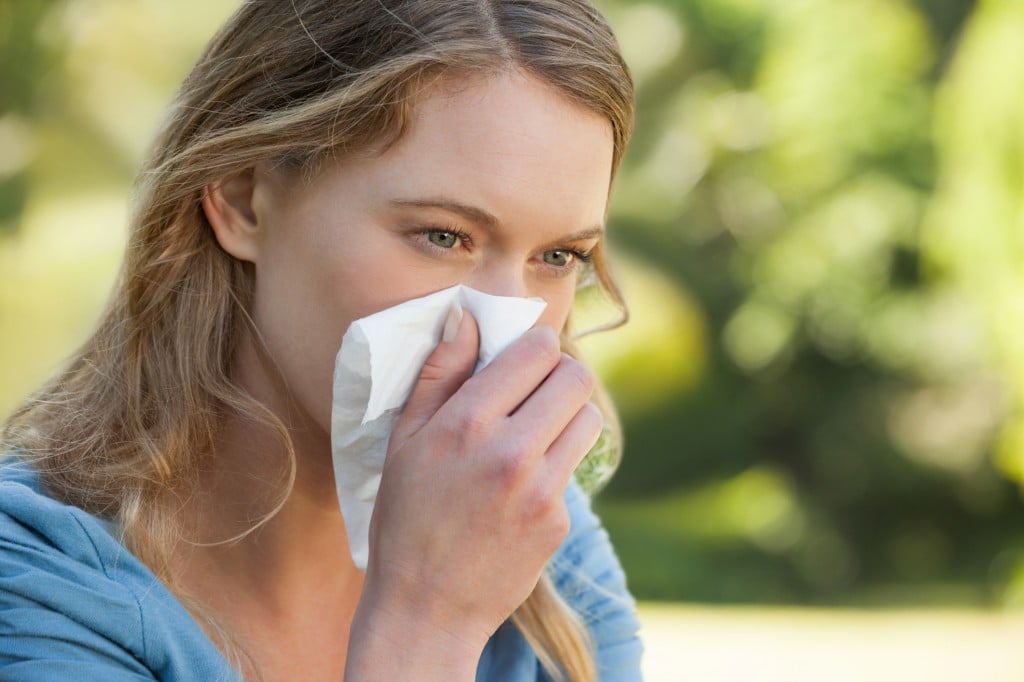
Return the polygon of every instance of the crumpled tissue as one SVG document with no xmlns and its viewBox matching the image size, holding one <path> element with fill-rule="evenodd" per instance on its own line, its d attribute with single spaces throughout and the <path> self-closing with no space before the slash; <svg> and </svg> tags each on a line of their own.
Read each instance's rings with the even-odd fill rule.
<svg viewBox="0 0 1024 682">
<path fill-rule="evenodd" d="M 461 284 L 398 305 L 353 322 L 345 334 L 336 358 L 333 386 L 331 435 L 332 455 L 337 492 L 354 563 L 365 571 L 368 558 L 368 530 L 391 432 L 418 379 L 422 365 L 441 339 L 446 318 L 454 304 L 473 314 L 480 330 L 480 350 L 475 372 L 487 365 L 504 349 L 535 324 L 546 306 L 544 300 L 489 295 Z"/>
</svg>

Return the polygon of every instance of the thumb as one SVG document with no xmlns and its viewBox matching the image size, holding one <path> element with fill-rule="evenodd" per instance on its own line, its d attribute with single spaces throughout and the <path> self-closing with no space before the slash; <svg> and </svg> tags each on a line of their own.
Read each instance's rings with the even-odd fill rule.
<svg viewBox="0 0 1024 682">
<path fill-rule="evenodd" d="M 442 340 L 424 363 L 417 382 L 400 418 L 394 429 L 393 440 L 400 442 L 422 428 L 472 374 L 479 353 L 479 336 L 477 324 L 471 314 L 461 308 L 458 303 L 454 303 L 446 321 Z"/>
</svg>

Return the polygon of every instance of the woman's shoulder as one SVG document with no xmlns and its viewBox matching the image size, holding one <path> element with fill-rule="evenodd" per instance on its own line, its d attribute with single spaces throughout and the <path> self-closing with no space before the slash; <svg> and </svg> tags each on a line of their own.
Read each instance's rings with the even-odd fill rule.
<svg viewBox="0 0 1024 682">
<path fill-rule="evenodd" d="M 0 460 L 0 677 L 30 680 L 83 678 L 90 679 L 196 679 L 186 672 L 214 673 L 205 679 L 227 678 L 217 673 L 227 666 L 191 617 L 151 572 L 114 537 L 105 521 L 46 495 L 38 476 L 26 462 L 8 456 Z"/>
<path fill-rule="evenodd" d="M 643 648 L 639 638 L 640 624 L 636 614 L 636 604 L 628 589 L 625 575 L 607 532 L 592 509 L 590 497 L 574 482 L 568 487 L 565 497 L 571 520 L 571 529 L 565 541 L 553 557 L 550 565 L 555 586 L 567 603 L 583 620 L 591 633 L 601 680 L 640 680 L 640 660 Z"/>
<path fill-rule="evenodd" d="M 574 589 L 585 589 L 589 586 L 598 585 L 610 592 L 609 596 L 619 599 L 632 605 L 633 601 L 626 587 L 626 578 L 607 532 L 593 510 L 590 496 L 574 481 L 568 487 L 565 494 L 565 501 L 570 517 L 571 527 L 568 535 L 552 559 L 551 567 L 554 572 L 555 584 L 566 599 L 572 599 Z"/>
<path fill-rule="evenodd" d="M 38 473 L 25 461 L 13 455 L 3 455 L 0 462 L 0 550 L 6 560 L 23 560 L 28 564 L 44 562 L 48 558 L 63 556 L 83 570 L 104 570 L 103 548 L 109 550 L 111 543 L 117 544 L 110 535 L 105 523 L 77 508 L 63 504 L 47 495 L 43 489 Z"/>
<path fill-rule="evenodd" d="M 43 493 L 37 476 L 27 464 L 9 456 L 0 466 L 0 658 L 3 672 L 27 679 L 42 679 L 48 675 L 60 675 L 69 661 L 88 675 L 109 671 L 111 662 L 125 672 L 147 678 L 139 663 L 145 656 L 141 609 L 131 590 L 118 580 L 109 556 L 113 539 L 104 543 L 100 522 L 73 507 L 59 503 Z"/>
</svg>

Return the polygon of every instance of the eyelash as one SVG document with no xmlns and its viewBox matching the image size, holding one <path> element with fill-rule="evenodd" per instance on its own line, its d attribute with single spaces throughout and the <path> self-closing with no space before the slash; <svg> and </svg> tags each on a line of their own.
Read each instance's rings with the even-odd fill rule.
<svg viewBox="0 0 1024 682">
<path fill-rule="evenodd" d="M 472 238 L 470 234 L 454 226 L 441 226 L 439 227 L 432 227 L 423 229 L 418 233 L 423 236 L 427 245 L 433 249 L 442 252 L 451 250 L 436 245 L 429 241 L 429 235 L 433 234 L 444 233 L 453 234 L 464 246 L 472 246 L 473 242 Z"/>
<path fill-rule="evenodd" d="M 572 255 L 572 262 L 565 266 L 557 266 L 545 263 L 545 267 L 558 271 L 558 274 L 567 274 L 592 264 L 594 249 L 582 250 L 571 247 L 555 247 L 545 252 L 563 252 Z M 472 246 L 473 242 L 471 235 L 455 226 L 439 226 L 422 229 L 417 234 L 423 237 L 424 244 L 434 252 L 444 253 L 452 249 L 434 245 L 429 239 L 429 234 L 446 233 L 454 235 L 457 240 L 466 246 Z"/>
</svg>

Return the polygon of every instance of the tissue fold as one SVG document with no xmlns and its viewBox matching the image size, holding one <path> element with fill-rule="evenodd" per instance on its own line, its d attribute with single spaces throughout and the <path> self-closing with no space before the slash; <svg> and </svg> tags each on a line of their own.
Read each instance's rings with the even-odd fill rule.
<svg viewBox="0 0 1024 682">
<path fill-rule="evenodd" d="M 480 349 L 475 372 L 487 365 L 504 349 L 536 323 L 546 305 L 543 300 L 488 295 L 461 284 L 387 309 L 353 322 L 345 334 L 335 363 L 331 431 L 332 456 L 337 492 L 353 559 L 358 568 L 365 569 L 368 557 L 368 529 L 392 429 L 415 385 L 424 362 L 440 341 L 448 313 L 455 302 L 472 314 L 479 327 Z"/>
</svg>

